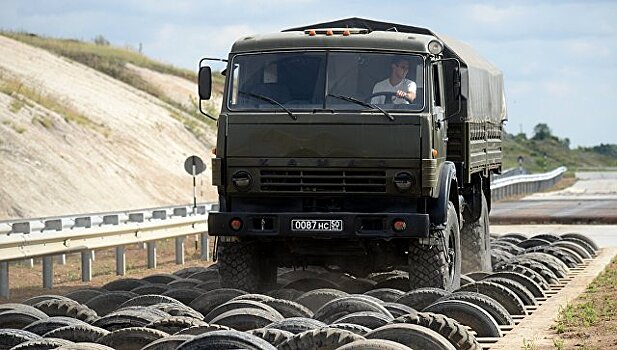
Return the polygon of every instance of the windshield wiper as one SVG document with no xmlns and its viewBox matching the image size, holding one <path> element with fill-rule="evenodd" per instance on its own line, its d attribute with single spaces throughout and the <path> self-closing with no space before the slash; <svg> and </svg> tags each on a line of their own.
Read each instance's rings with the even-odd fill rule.
<svg viewBox="0 0 617 350">
<path fill-rule="evenodd" d="M 360 100 L 353 97 L 341 95 L 331 94 L 327 94 L 327 96 L 328 96 L 355 103 L 362 106 L 374 109 L 374 110 L 378 110 L 381 112 L 391 120 L 393 121 L 394 117 L 384 110 L 378 106 L 374 104 L 368 103 Z"/>
<path fill-rule="evenodd" d="M 244 94 L 270 103 L 278 106 L 284 110 L 287 114 L 295 120 L 297 120 L 297 116 L 296 116 L 288 109 L 283 105 L 277 101 L 269 97 L 245 91 L 239 90 L 238 93 Z"/>
</svg>

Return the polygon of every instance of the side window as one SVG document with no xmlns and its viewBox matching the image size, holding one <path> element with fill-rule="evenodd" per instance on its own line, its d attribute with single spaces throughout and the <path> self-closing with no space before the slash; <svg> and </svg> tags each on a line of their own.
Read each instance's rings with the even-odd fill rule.
<svg viewBox="0 0 617 350">
<path fill-rule="evenodd" d="M 431 67 L 432 67 L 432 71 L 433 101 L 435 106 L 443 107 L 442 101 L 441 90 L 440 77 L 439 72 L 439 68 L 438 64 L 432 64 Z"/>
<path fill-rule="evenodd" d="M 235 105 L 236 104 L 238 103 L 239 75 L 240 73 L 239 64 L 234 64 L 232 70 L 233 84 L 231 94 L 231 103 Z"/>
</svg>

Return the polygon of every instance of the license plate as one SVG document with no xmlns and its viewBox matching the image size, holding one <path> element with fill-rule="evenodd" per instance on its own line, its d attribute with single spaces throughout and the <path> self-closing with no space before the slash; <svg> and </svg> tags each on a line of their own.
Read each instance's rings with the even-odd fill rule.
<svg viewBox="0 0 617 350">
<path fill-rule="evenodd" d="M 337 219 L 291 219 L 291 231 L 331 232 L 341 232 L 343 229 L 343 220 Z"/>
</svg>

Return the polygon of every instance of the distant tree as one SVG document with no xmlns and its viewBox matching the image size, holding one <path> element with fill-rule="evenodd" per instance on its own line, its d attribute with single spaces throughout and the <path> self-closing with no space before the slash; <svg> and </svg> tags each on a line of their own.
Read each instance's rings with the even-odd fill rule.
<svg viewBox="0 0 617 350">
<path fill-rule="evenodd" d="M 552 132 L 548 125 L 544 123 L 538 123 L 534 128 L 534 136 L 531 138 L 534 140 L 544 140 L 552 138 Z"/>
<path fill-rule="evenodd" d="M 101 35 L 97 35 L 94 39 L 94 43 L 97 45 L 105 46 L 109 46 L 110 44 L 110 43 L 105 37 Z"/>
</svg>

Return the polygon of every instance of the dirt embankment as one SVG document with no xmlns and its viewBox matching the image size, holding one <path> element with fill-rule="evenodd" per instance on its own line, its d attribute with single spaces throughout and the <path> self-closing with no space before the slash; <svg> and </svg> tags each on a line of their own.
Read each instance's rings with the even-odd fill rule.
<svg viewBox="0 0 617 350">
<path fill-rule="evenodd" d="M 213 131 L 203 141 L 199 141 L 178 119 L 184 113 L 145 93 L 85 66 L 34 47 L 0 36 L 0 84 L 5 87 L 17 87 L 12 92 L 5 88 L 0 95 L 0 219 L 68 214 L 87 212 L 120 210 L 191 202 L 192 196 L 192 179 L 183 171 L 183 162 L 187 156 L 195 154 L 207 160 L 215 138 Z M 198 180 L 198 201 L 210 201 L 215 199 L 215 190 L 208 169 Z M 177 79 L 158 74 L 150 74 L 164 85 L 167 80 L 179 83 Z M 195 83 L 183 82 L 185 88 Z"/>
</svg>

